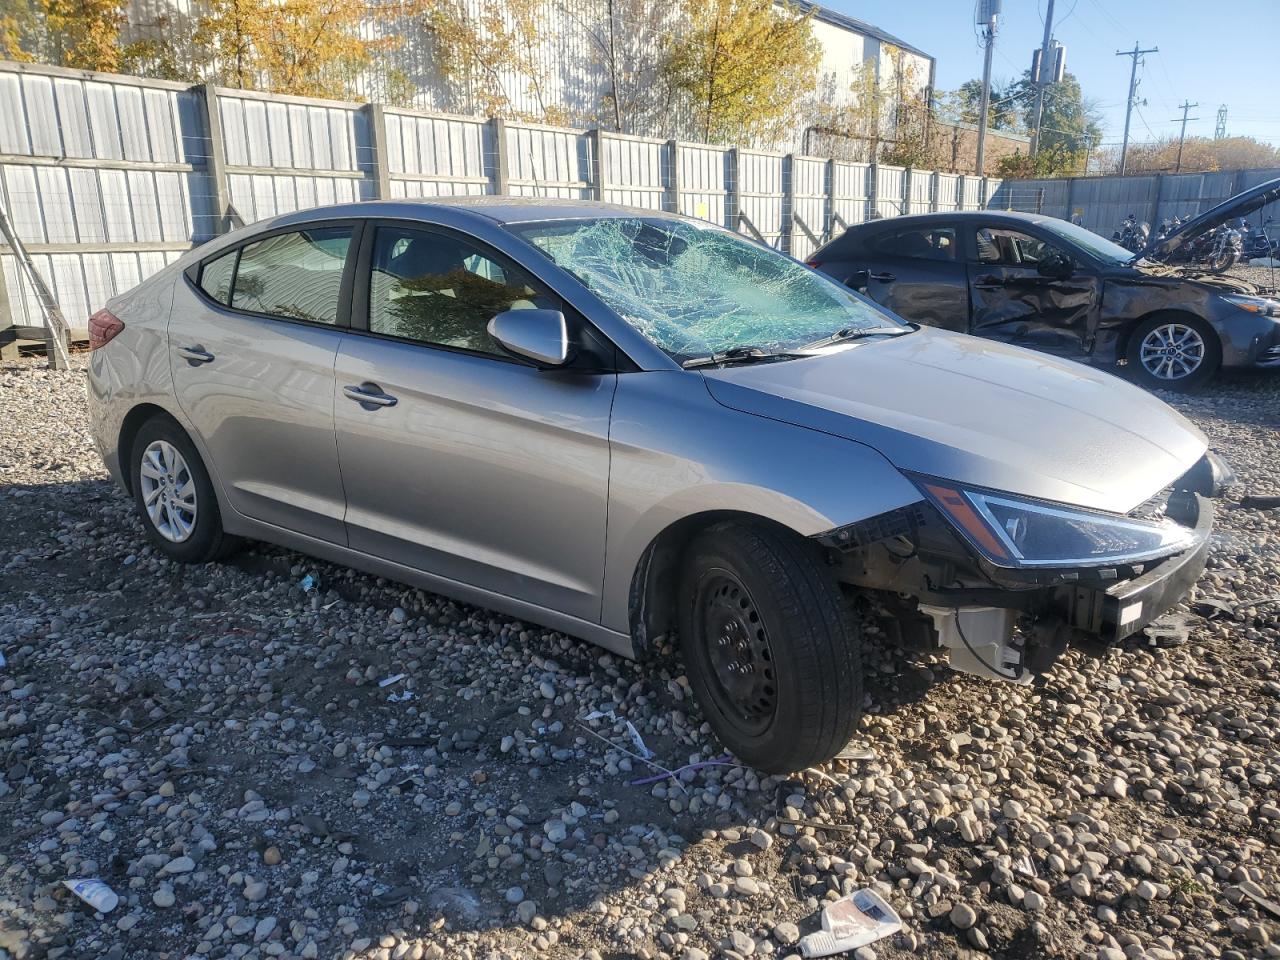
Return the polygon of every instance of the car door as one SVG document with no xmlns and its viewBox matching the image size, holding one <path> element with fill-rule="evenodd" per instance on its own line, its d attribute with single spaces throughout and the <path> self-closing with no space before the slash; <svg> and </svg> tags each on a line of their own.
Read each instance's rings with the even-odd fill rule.
<svg viewBox="0 0 1280 960">
<path fill-rule="evenodd" d="M 1062 243 L 1056 243 L 1036 231 L 983 223 L 972 228 L 969 237 L 968 271 L 971 306 L 971 333 L 1068 357 L 1081 357 L 1091 352 L 1101 301 L 1101 281 L 1095 269 L 1082 264 Z M 1052 260 L 1067 263 L 1068 274 L 1048 276 L 1041 273 L 1041 263 Z"/>
<path fill-rule="evenodd" d="M 503 310 L 533 307 L 566 309 L 560 300 L 514 262 L 478 242 L 448 230 L 385 221 L 368 226 L 354 291 L 353 333 L 338 350 L 336 429 L 347 503 L 346 522 L 350 547 L 443 577 L 598 623 L 603 575 L 609 463 L 609 419 L 617 374 L 583 369 L 542 370 L 506 355 L 486 331 L 488 320 Z"/>
<path fill-rule="evenodd" d="M 931 222 L 900 229 L 886 229 L 868 236 L 863 243 L 864 256 L 850 279 L 850 285 L 864 290 L 871 298 L 905 319 L 924 324 L 963 332 L 968 329 L 969 309 L 966 266 L 958 247 L 958 231 L 953 223 Z"/>
<path fill-rule="evenodd" d="M 345 543 L 345 503 L 334 432 L 334 360 L 348 320 L 347 293 L 354 264 L 352 221 L 278 230 L 203 262 L 177 282 L 168 335 L 176 399 L 206 448 L 231 507 L 247 517 L 338 544 Z"/>
</svg>

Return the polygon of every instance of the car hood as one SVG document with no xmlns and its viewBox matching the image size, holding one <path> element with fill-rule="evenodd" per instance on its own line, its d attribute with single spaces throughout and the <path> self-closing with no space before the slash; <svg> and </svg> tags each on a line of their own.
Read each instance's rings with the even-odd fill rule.
<svg viewBox="0 0 1280 960">
<path fill-rule="evenodd" d="M 1152 395 L 1113 376 L 1076 363 L 965 335 L 923 328 L 908 335 L 853 342 L 793 360 L 722 367 L 703 371 L 711 396 L 726 407 L 840 436 L 873 447 L 900 469 L 1027 496 L 1113 512 L 1129 512 L 1190 468 L 1206 449 L 1206 439 L 1194 425 Z"/>
<path fill-rule="evenodd" d="M 1149 243 L 1138 256 L 1160 259 L 1197 236 L 1215 228 L 1231 219 L 1248 215 L 1264 206 L 1280 199 L 1280 177 L 1255 186 L 1232 197 L 1187 222 L 1171 233 L 1160 239 Z"/>
</svg>

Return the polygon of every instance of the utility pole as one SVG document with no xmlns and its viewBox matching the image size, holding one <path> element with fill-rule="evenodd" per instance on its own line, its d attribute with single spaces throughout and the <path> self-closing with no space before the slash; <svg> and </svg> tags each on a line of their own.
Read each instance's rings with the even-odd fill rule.
<svg viewBox="0 0 1280 960">
<path fill-rule="evenodd" d="M 1042 115 L 1046 84 L 1046 72 L 1051 72 L 1050 61 L 1050 49 L 1054 11 L 1054 0 L 1048 0 L 1038 76 L 1034 77 L 1036 85 L 1036 94 L 1034 110 L 1033 136 L 1030 149 L 1031 156 L 1035 157 L 1040 147 Z"/>
<path fill-rule="evenodd" d="M 1198 103 L 1192 103 L 1185 101 L 1180 107 L 1183 112 L 1181 120 L 1181 130 L 1175 171 L 1180 173 L 1183 155 L 1183 150 L 1185 142 L 1186 126 L 1189 119 L 1194 120 L 1198 120 L 1201 118 L 1188 118 L 1189 109 L 1200 106 Z"/>
<path fill-rule="evenodd" d="M 1127 167 L 1127 150 L 1129 141 L 1131 114 L 1136 101 L 1137 77 L 1136 71 L 1142 56 L 1148 53 L 1158 52 L 1158 47 L 1140 49 L 1139 44 L 1135 42 L 1134 50 L 1130 51 L 1117 51 L 1116 56 L 1128 56 L 1132 57 L 1131 74 L 1127 103 L 1119 174 L 1124 177 Z"/>
<path fill-rule="evenodd" d="M 992 63 L 999 8 L 998 4 L 989 3 L 984 5 L 987 18 L 983 28 L 985 55 L 978 125 L 978 133 L 976 151 L 976 175 L 980 177 L 985 176 L 985 143 L 988 125 Z"/>
</svg>

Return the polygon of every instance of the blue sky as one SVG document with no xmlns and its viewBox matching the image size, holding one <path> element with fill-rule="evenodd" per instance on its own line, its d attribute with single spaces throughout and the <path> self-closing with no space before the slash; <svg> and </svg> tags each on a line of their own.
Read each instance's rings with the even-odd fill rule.
<svg viewBox="0 0 1280 960">
<path fill-rule="evenodd" d="M 1056 0 L 1054 36 L 1067 46 L 1067 69 L 1080 79 L 1085 96 L 1097 100 L 1104 114 L 1104 143 L 1121 140 L 1131 58 L 1114 56 L 1117 49 L 1132 49 L 1135 41 L 1160 50 L 1144 58 L 1138 95 L 1149 102 L 1134 112 L 1130 138 L 1140 141 L 1178 132 L 1183 100 L 1201 104 L 1189 113 L 1200 121 L 1188 123 L 1188 135 L 1213 136 L 1217 107 L 1228 105 L 1227 134 L 1248 135 L 1280 144 L 1280 75 L 1275 66 L 1275 43 L 1280 31 L 1280 0 L 1240 0 L 1207 4 L 1189 0 Z M 969 78 L 981 78 L 983 54 L 975 39 L 972 0 L 818 0 L 825 5 L 876 25 L 937 58 L 937 89 L 952 90 Z M 1044 0 L 1005 0 L 993 65 L 993 77 L 1001 81 L 1018 75 L 1029 65 L 1032 49 L 1042 43 Z"/>
</svg>

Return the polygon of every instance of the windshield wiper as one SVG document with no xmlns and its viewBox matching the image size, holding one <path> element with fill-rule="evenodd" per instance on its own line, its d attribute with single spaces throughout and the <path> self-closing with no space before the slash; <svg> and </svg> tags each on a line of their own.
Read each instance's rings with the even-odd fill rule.
<svg viewBox="0 0 1280 960">
<path fill-rule="evenodd" d="M 747 363 L 778 359 L 793 359 L 801 354 L 785 351 L 771 352 L 757 346 L 735 346 L 719 352 L 713 352 L 706 356 L 696 357 L 683 361 L 681 366 L 686 369 L 733 363 Z"/>
<path fill-rule="evenodd" d="M 841 342 L 876 336 L 898 336 L 912 332 L 912 327 L 895 327 L 852 327 L 844 328 L 829 336 L 806 345 L 802 349 L 809 350 Z"/>
</svg>

